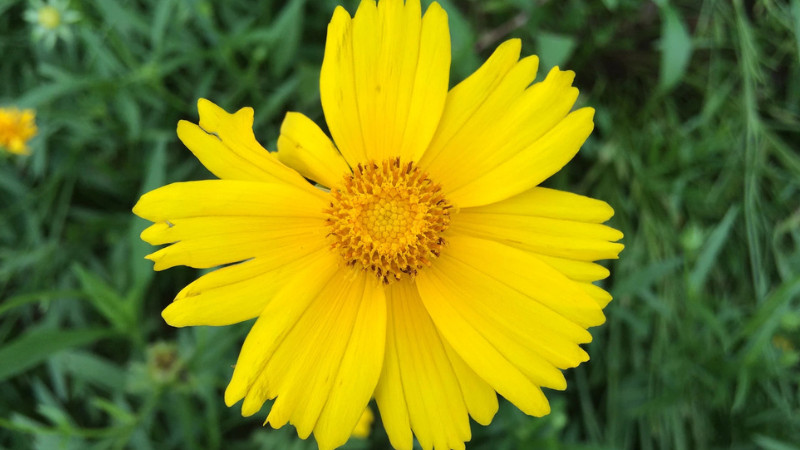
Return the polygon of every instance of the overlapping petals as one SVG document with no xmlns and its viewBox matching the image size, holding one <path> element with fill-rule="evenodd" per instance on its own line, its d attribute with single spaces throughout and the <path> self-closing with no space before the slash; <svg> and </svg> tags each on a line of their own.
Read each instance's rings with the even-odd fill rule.
<svg viewBox="0 0 800 450">
<path fill-rule="evenodd" d="M 243 398 L 242 413 L 247 416 L 258 412 L 265 400 L 276 398 L 267 420 L 275 429 L 291 422 L 296 427 L 300 436 L 305 438 L 313 431 L 321 449 L 336 448 L 347 441 L 372 396 L 380 374 L 385 346 L 386 303 L 383 291 L 373 278 L 339 270 L 330 253 L 323 253 L 314 264 L 290 279 L 264 309 L 244 343 L 231 380 L 225 394 L 226 404 L 231 405 Z"/>
<path fill-rule="evenodd" d="M 330 21 L 320 83 L 322 107 L 331 137 L 303 113 L 288 113 L 281 127 L 277 156 L 267 152 L 254 138 L 252 109 L 245 107 L 232 115 L 207 100 L 199 100 L 200 123 L 179 122 L 178 137 L 219 180 L 171 184 L 144 195 L 133 212 L 155 223 L 141 234 L 144 241 L 165 247 L 148 256 L 159 270 L 179 265 L 201 268 L 221 267 L 186 286 L 162 314 L 171 326 L 224 325 L 257 318 L 241 350 L 224 400 L 229 406 L 242 401 L 242 415 L 256 414 L 268 399 L 275 399 L 266 421 L 276 428 L 291 423 L 303 439 L 313 433 L 322 449 L 338 447 L 348 439 L 373 396 L 393 447 L 411 450 L 414 436 L 424 449 L 462 448 L 471 437 L 470 417 L 480 424 L 490 423 L 498 408 L 498 393 L 529 415 L 543 416 L 551 410 L 542 389 L 566 389 L 563 371 L 590 359 L 581 346 L 593 340 L 588 329 L 605 322 L 603 310 L 612 297 L 594 282 L 608 277 L 609 271 L 594 261 L 619 257 L 621 232 L 603 224 L 614 214 L 610 206 L 599 200 L 536 186 L 562 168 L 577 152 L 593 128 L 593 109 L 575 107 L 578 96 L 573 73 L 554 68 L 537 84 L 538 57 L 520 58 L 521 41 L 513 39 L 500 45 L 482 67 L 448 92 L 450 41 L 446 13 L 434 2 L 423 15 L 419 0 L 363 0 L 354 17 L 339 6 Z M 388 161 L 412 163 L 441 187 L 450 209 L 442 253 L 417 275 L 384 285 L 370 272 L 351 268 L 330 246 L 325 209 L 333 206 L 328 190 L 337 190 L 361 163 Z"/>
<path fill-rule="evenodd" d="M 473 371 L 441 336 L 424 307 L 414 282 L 400 282 L 387 287 L 387 305 L 388 309 L 386 353 L 383 370 L 375 395 L 384 424 L 392 444 L 395 448 L 411 450 L 412 446 L 412 429 L 423 448 L 464 448 L 464 441 L 471 439 L 468 414 L 481 424 L 488 424 L 498 409 L 496 394 L 493 389 Z"/>
<path fill-rule="evenodd" d="M 361 162 L 399 157 L 406 161 L 418 159 L 426 149 L 438 125 L 447 95 L 450 63 L 450 39 L 446 12 L 436 3 L 431 4 L 421 19 L 420 0 L 383 0 L 377 3 L 363 0 L 353 18 L 341 7 L 337 7 L 329 25 L 325 54 L 321 70 L 320 89 L 322 105 L 328 127 L 342 155 L 353 166 Z"/>
</svg>

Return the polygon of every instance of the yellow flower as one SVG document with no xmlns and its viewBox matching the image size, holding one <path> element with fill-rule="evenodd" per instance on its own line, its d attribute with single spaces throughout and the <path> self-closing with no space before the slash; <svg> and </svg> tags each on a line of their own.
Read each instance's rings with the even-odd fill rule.
<svg viewBox="0 0 800 450">
<path fill-rule="evenodd" d="M 33 110 L 28 109 L 24 110 L 20 110 L 16 108 L 0 108 L 0 146 L 11 153 L 23 155 L 29 154 L 30 150 L 27 146 L 27 142 L 36 135 L 37 131 L 35 123 L 35 114 Z"/>
<path fill-rule="evenodd" d="M 497 392 L 530 416 L 543 416 L 551 411 L 541 388 L 566 389 L 563 371 L 590 359 L 580 345 L 592 341 L 587 328 L 602 324 L 610 295 L 592 283 L 610 274 L 596 260 L 618 257 L 622 233 L 603 224 L 614 212 L 602 201 L 538 186 L 572 159 L 593 128 L 591 108 L 572 109 L 578 95 L 572 72 L 553 69 L 542 82 L 533 84 L 539 60 L 534 56 L 520 59 L 520 40 L 502 43 L 483 66 L 449 92 L 450 40 L 446 12 L 434 2 L 422 18 L 419 0 L 363 0 L 353 18 L 339 6 L 330 21 L 320 83 L 322 106 L 333 141 L 310 119 L 299 113 L 288 113 L 282 125 L 276 158 L 255 140 L 251 107 L 230 114 L 205 99 L 198 102 L 199 126 L 183 120 L 178 124 L 178 137 L 219 180 L 174 183 L 143 195 L 133 212 L 155 223 L 142 233 L 142 239 L 154 245 L 170 244 L 148 256 L 157 271 L 180 265 L 202 268 L 224 266 L 188 284 L 162 314 L 171 326 L 226 325 L 257 318 L 244 343 L 224 398 L 229 407 L 242 399 L 242 415 L 257 414 L 266 400 L 276 398 L 266 421 L 276 428 L 291 422 L 303 439 L 313 433 L 321 449 L 339 447 L 349 438 L 373 396 L 393 447 L 411 450 L 414 434 L 424 449 L 462 448 L 471 436 L 469 417 L 488 425 L 498 409 Z"/>
</svg>

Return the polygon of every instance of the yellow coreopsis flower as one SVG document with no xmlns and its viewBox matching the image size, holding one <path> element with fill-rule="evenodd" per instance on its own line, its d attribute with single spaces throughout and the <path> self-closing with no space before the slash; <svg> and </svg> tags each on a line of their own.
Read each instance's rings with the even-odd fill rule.
<svg viewBox="0 0 800 450">
<path fill-rule="evenodd" d="M 37 134 L 37 130 L 35 123 L 35 114 L 33 110 L 28 109 L 24 110 L 20 110 L 16 108 L 0 108 L 0 147 L 11 153 L 25 155 L 31 153 L 26 143 Z"/>
<path fill-rule="evenodd" d="M 551 411 L 541 388 L 565 389 L 562 371 L 590 359 L 580 345 L 592 341 L 587 328 L 602 324 L 609 294 L 591 282 L 608 277 L 609 271 L 592 261 L 618 257 L 621 232 L 601 224 L 614 214 L 603 201 L 537 186 L 571 160 L 593 128 L 591 108 L 572 109 L 578 95 L 572 72 L 553 69 L 542 82 L 533 84 L 539 60 L 534 56 L 520 59 L 520 40 L 502 43 L 480 69 L 448 92 L 450 41 L 446 12 L 434 2 L 422 16 L 419 0 L 363 0 L 354 17 L 339 6 L 330 21 L 320 83 L 322 106 L 333 141 L 312 121 L 300 113 L 287 113 L 279 136 L 277 158 L 255 140 L 251 107 L 230 114 L 206 100 L 199 100 L 200 126 L 184 121 L 178 123 L 178 137 L 219 180 L 174 183 L 143 195 L 133 212 L 155 223 L 141 234 L 151 245 L 171 244 L 148 256 L 159 271 L 177 265 L 205 268 L 226 265 L 188 284 L 162 314 L 171 326 L 225 325 L 257 318 L 243 346 L 224 397 L 229 407 L 242 399 L 242 415 L 256 414 L 267 399 L 276 399 L 266 420 L 275 428 L 291 422 L 303 439 L 313 433 L 322 450 L 345 444 L 373 396 L 393 447 L 411 450 L 414 434 L 424 449 L 462 448 L 471 436 L 469 417 L 488 425 L 498 409 L 497 392 L 530 416 L 543 416 Z"/>
</svg>

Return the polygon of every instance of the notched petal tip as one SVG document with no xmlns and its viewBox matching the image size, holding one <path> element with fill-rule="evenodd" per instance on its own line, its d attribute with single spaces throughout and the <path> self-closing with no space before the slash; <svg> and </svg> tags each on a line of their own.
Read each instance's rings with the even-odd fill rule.
<svg viewBox="0 0 800 450">
<path fill-rule="evenodd" d="M 248 106 L 240 108 L 236 113 L 232 115 L 245 123 L 247 127 L 252 128 L 254 120 L 254 108 Z"/>
<path fill-rule="evenodd" d="M 145 256 L 144 258 L 154 262 L 153 271 L 162 271 L 170 268 L 174 266 L 174 264 L 168 264 L 164 263 L 163 259 L 169 247 L 164 247 L 150 254 Z"/>
<path fill-rule="evenodd" d="M 251 129 L 254 121 L 254 111 L 252 107 L 244 107 L 232 114 L 216 104 L 206 99 L 200 98 L 197 104 L 199 116 L 199 127 L 208 133 L 217 133 L 221 128 L 223 122 L 230 121 L 244 129 Z"/>
<path fill-rule="evenodd" d="M 228 113 L 219 106 L 213 102 L 207 99 L 203 98 L 198 98 L 197 106 L 199 117 L 202 123 L 204 116 L 208 119 L 212 116 L 218 116 L 224 113 Z"/>
<path fill-rule="evenodd" d="M 603 259 L 619 259 L 619 255 L 624 248 L 624 244 L 617 242 L 609 242 L 609 243 L 612 247 L 614 253 Z"/>
</svg>

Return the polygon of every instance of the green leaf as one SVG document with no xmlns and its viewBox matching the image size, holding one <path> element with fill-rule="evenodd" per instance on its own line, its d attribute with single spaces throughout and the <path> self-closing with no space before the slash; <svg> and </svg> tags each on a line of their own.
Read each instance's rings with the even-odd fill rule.
<svg viewBox="0 0 800 450">
<path fill-rule="evenodd" d="M 69 348 L 90 344 L 108 335 L 108 331 L 104 329 L 58 330 L 44 330 L 34 329 L 12 342 L 4 344 L 0 352 L 0 381 L 7 379 L 33 367 L 44 361 L 52 355 Z"/>
<path fill-rule="evenodd" d="M 172 24 L 175 10 L 175 0 L 163 0 L 158 2 L 157 2 L 153 13 L 152 24 L 150 32 L 150 39 L 154 48 L 158 49 L 162 47 L 167 28 Z"/>
<path fill-rule="evenodd" d="M 130 266 L 132 284 L 131 289 L 131 295 L 141 296 L 149 284 L 153 274 L 152 263 L 143 258 L 153 251 L 153 247 L 140 239 L 140 232 L 150 225 L 149 221 L 135 216 L 131 212 L 131 220 L 127 237 L 130 248 Z M 167 163 L 166 156 L 167 139 L 159 139 L 152 148 L 141 189 L 141 195 L 165 184 Z"/>
<path fill-rule="evenodd" d="M 791 5 L 791 11 L 793 27 L 794 36 L 795 36 L 796 49 L 798 53 L 798 60 L 800 60 L 800 0 L 792 0 Z"/>
<path fill-rule="evenodd" d="M 112 363 L 104 358 L 85 351 L 66 351 L 52 358 L 52 361 L 58 365 L 60 369 L 71 374 L 76 378 L 96 386 L 103 388 L 109 392 L 113 392 L 119 389 L 121 384 L 127 375 L 127 371 Z"/>
<path fill-rule="evenodd" d="M 763 359 L 766 347 L 771 345 L 771 340 L 782 324 L 782 320 L 786 313 L 797 306 L 797 301 L 800 295 L 800 275 L 792 280 L 785 282 L 768 297 L 760 306 L 756 313 L 741 329 L 742 340 L 748 343 L 743 350 L 745 364 L 756 364 Z"/>
<path fill-rule="evenodd" d="M 689 63 L 693 49 L 691 37 L 683 20 L 675 9 L 665 2 L 661 10 L 662 20 L 661 45 L 661 63 L 659 81 L 659 87 L 665 91 L 671 89 L 683 78 Z"/>
<path fill-rule="evenodd" d="M 127 137 L 130 141 L 134 141 L 138 139 L 142 131 L 141 120 L 141 113 L 139 105 L 134 99 L 132 95 L 123 91 L 116 98 L 116 104 L 118 113 L 123 122 L 127 132 Z"/>
<path fill-rule="evenodd" d="M 103 280 L 77 263 L 73 266 L 73 270 L 77 276 L 83 291 L 87 293 L 87 298 L 97 311 L 107 319 L 115 329 L 124 332 L 130 330 L 133 325 L 131 314 L 123 297 L 119 295 L 116 291 Z"/>
<path fill-rule="evenodd" d="M 559 34 L 541 31 L 537 32 L 537 53 L 544 67 L 551 68 L 555 66 L 562 66 L 566 64 L 576 47 L 577 42 L 573 36 Z"/>
<path fill-rule="evenodd" d="M 724 217 L 716 227 L 707 240 L 689 276 L 689 287 L 691 292 L 698 292 L 704 283 L 710 271 L 717 262 L 717 257 L 723 246 L 727 240 L 735 220 L 738 216 L 739 209 L 738 204 L 730 208 Z"/>
<path fill-rule="evenodd" d="M 622 280 L 612 288 L 611 293 L 613 297 L 628 295 L 632 295 L 647 289 L 653 284 L 670 274 L 681 264 L 681 258 L 672 258 L 667 260 L 654 262 L 631 274 L 627 278 Z"/>
<path fill-rule="evenodd" d="M 797 445 L 782 441 L 762 434 L 758 434 L 753 437 L 753 441 L 757 444 L 760 449 L 769 450 L 796 450 L 800 449 Z"/>
<path fill-rule="evenodd" d="M 269 62 L 270 68 L 274 76 L 282 76 L 295 60 L 302 33 L 303 19 L 303 7 L 306 0 L 293 0 L 285 6 L 271 26 L 273 47 L 273 52 Z"/>
<path fill-rule="evenodd" d="M 46 302 L 65 297 L 80 297 L 84 294 L 80 291 L 74 290 L 45 290 L 16 296 L 5 299 L 3 301 L 0 305 L 0 317 L 8 311 L 23 305 L 36 302 Z"/>
</svg>

